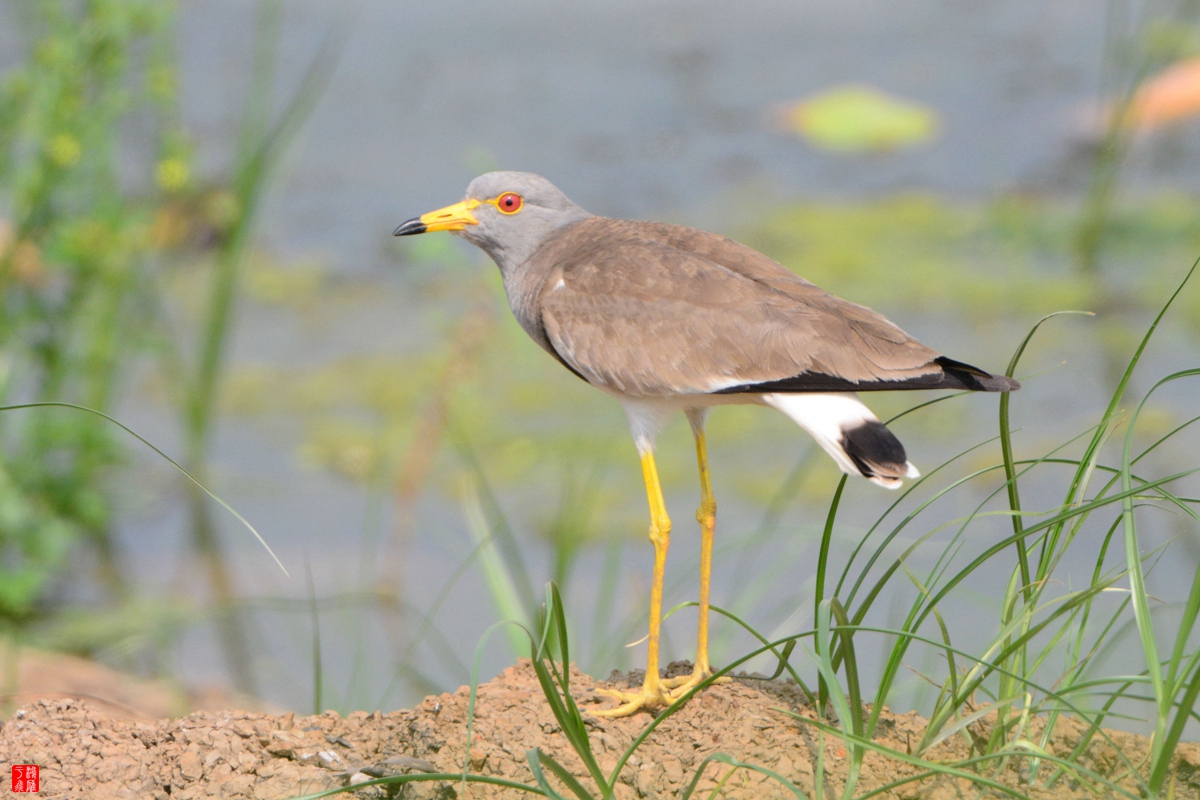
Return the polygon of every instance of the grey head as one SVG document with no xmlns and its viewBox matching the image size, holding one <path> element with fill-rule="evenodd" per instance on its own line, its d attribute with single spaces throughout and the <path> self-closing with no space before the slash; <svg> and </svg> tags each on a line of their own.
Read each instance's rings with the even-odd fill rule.
<svg viewBox="0 0 1200 800">
<path fill-rule="evenodd" d="M 592 215 L 574 203 L 547 179 L 533 173 L 499 170 L 479 176 L 470 183 L 463 201 L 407 221 L 395 230 L 395 235 L 407 235 L 447 229 L 486 251 L 506 275 L 524 263 L 550 234 L 563 227 Z"/>
</svg>

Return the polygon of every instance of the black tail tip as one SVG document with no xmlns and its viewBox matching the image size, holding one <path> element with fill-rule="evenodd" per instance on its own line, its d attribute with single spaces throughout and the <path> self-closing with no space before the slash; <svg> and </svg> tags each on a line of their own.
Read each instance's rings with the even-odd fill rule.
<svg viewBox="0 0 1200 800">
<path fill-rule="evenodd" d="M 877 420 L 866 420 L 859 425 L 842 430 L 842 447 L 859 472 L 868 479 L 878 478 L 887 483 L 911 476 L 904 446 L 885 425 Z"/>
<path fill-rule="evenodd" d="M 941 367 L 948 378 L 952 379 L 949 383 L 957 382 L 964 388 L 975 391 L 1004 392 L 1018 391 L 1022 385 L 1014 379 L 1003 375 L 994 375 L 971 365 L 942 356 L 934 360 Z"/>
<path fill-rule="evenodd" d="M 1019 390 L 1021 386 L 1020 382 L 1012 378 L 1000 375 L 987 375 L 989 376 L 976 378 L 982 391 L 997 392 L 1011 392 Z"/>
</svg>

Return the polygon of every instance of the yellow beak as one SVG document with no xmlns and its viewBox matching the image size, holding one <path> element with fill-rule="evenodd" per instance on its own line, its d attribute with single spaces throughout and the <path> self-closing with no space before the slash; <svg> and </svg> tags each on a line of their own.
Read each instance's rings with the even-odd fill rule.
<svg viewBox="0 0 1200 800">
<path fill-rule="evenodd" d="M 469 199 L 426 214 L 419 217 L 408 220 L 395 229 L 394 235 L 398 236 L 445 230 L 452 231 L 459 231 L 464 229 L 466 225 L 477 225 L 478 221 L 471 211 L 482 203 L 475 199 Z"/>
</svg>

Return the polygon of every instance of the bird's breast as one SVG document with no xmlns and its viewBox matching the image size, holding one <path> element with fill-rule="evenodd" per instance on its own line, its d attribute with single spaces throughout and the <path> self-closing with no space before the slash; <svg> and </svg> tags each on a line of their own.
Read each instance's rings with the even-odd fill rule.
<svg viewBox="0 0 1200 800">
<path fill-rule="evenodd" d="M 503 274 L 504 287 L 510 308 L 515 318 L 528 335 L 540 346 L 553 354 L 553 348 L 546 335 L 542 319 L 540 294 L 546 281 L 546 276 L 535 277 L 519 269 L 515 269 Z"/>
</svg>

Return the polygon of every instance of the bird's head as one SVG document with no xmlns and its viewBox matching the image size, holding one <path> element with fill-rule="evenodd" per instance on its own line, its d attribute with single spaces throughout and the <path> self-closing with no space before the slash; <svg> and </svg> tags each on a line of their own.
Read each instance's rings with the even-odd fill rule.
<svg viewBox="0 0 1200 800">
<path fill-rule="evenodd" d="M 406 221 L 395 229 L 394 235 L 401 236 L 444 230 L 454 232 L 487 252 L 504 271 L 522 264 L 553 231 L 591 215 L 574 203 L 545 178 L 530 172 L 498 171 L 479 176 L 471 182 L 462 201 Z"/>
</svg>

